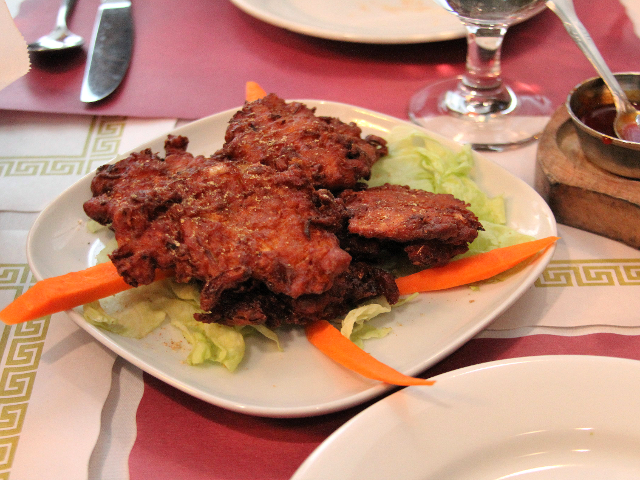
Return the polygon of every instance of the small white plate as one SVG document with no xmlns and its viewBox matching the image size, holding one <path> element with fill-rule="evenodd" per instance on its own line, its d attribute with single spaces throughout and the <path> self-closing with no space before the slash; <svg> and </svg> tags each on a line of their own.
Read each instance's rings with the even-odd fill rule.
<svg viewBox="0 0 640 480">
<path fill-rule="evenodd" d="M 385 480 L 396 478 L 407 480 L 481 480 L 512 479 L 541 480 L 638 480 L 640 473 L 640 361 L 616 358 L 583 356 L 543 356 L 513 359 L 477 365 L 437 376 L 435 387 L 410 387 L 397 392 L 366 409 L 333 433 L 301 466 L 291 480 L 339 479 L 344 480 Z"/>
<path fill-rule="evenodd" d="M 250 15 L 267 23 L 299 33 L 322 38 L 359 43 L 402 44 L 439 41 L 461 38 L 465 37 L 465 29 L 459 19 L 431 0 L 231 0 L 235 5 Z"/>
<path fill-rule="evenodd" d="M 278 333 L 284 352 L 277 351 L 271 342 L 249 338 L 246 356 L 237 371 L 232 373 L 217 365 L 194 367 L 185 364 L 186 351 L 185 342 L 172 326 L 166 326 L 139 340 L 122 337 L 96 328 L 87 323 L 77 311 L 70 311 L 71 318 L 98 341 L 150 374 L 200 399 L 225 408 L 249 414 L 274 417 L 296 417 L 318 415 L 347 408 L 369 400 L 389 390 L 388 386 L 364 378 L 337 365 L 309 344 L 301 328 L 284 329 Z M 374 324 L 392 326 L 393 332 L 383 340 L 367 342 L 366 351 L 404 373 L 414 375 L 420 373 L 462 345 L 518 299 L 536 280 L 552 256 L 551 249 L 529 266 L 502 282 L 485 285 L 477 292 L 465 287 L 420 296 L 415 300 L 373 320 Z M 108 240 L 109 232 L 103 232 L 97 237 L 87 231 L 83 204 L 90 196 L 91 173 L 65 191 L 43 211 L 30 231 L 27 247 L 28 262 L 36 278 L 41 279 L 83 269 L 95 263 L 95 255 Z M 556 234 L 556 224 L 552 212 L 540 196 L 525 183 L 478 154 L 474 176 L 479 185 L 491 196 L 502 195 L 506 198 L 508 225 L 522 232 L 538 238 Z M 309 107 L 317 107 L 317 114 L 337 117 L 347 122 L 356 122 L 366 133 L 385 137 L 391 128 L 407 122 L 375 112 L 339 103 L 303 100 Z M 228 122 L 236 109 L 202 119 L 177 129 L 172 133 L 188 136 L 190 153 L 209 155 L 221 147 Z M 164 136 L 134 149 L 150 148 L 164 156 Z M 444 144 L 459 150 L 460 145 L 434 135 Z"/>
</svg>

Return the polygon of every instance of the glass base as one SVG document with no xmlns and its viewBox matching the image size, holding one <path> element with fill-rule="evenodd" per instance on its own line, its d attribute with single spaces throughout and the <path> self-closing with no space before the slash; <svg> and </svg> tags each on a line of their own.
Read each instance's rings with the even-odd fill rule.
<svg viewBox="0 0 640 480">
<path fill-rule="evenodd" d="M 460 93 L 459 87 L 461 76 L 430 85 L 417 92 L 410 100 L 408 113 L 411 120 L 429 130 L 464 144 L 470 144 L 476 150 L 500 151 L 525 145 L 537 139 L 553 113 L 552 104 L 547 98 L 539 94 L 539 89 L 521 82 L 505 83 L 510 86 L 504 92 L 498 105 L 490 105 L 464 93 Z"/>
</svg>

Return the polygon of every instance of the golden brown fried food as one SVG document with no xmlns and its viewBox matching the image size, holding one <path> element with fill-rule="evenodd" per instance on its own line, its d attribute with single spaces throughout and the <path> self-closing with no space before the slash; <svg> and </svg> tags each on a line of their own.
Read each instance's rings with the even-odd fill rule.
<svg viewBox="0 0 640 480">
<path fill-rule="evenodd" d="M 448 194 L 435 194 L 420 190 L 414 190 L 404 186 L 386 184 L 381 186 L 356 191 L 348 190 L 342 193 L 339 198 L 343 200 L 349 217 L 347 230 L 349 235 L 343 240 L 343 247 L 354 254 L 375 255 L 386 249 L 394 250 L 402 247 L 415 265 L 434 266 L 448 262 L 452 257 L 468 251 L 468 244 L 475 239 L 482 226 L 475 215 L 468 209 L 468 205 Z"/>
<path fill-rule="evenodd" d="M 333 319 L 349 311 L 365 299 L 382 295 L 392 304 L 398 301 L 398 292 L 393 275 L 366 262 L 352 262 L 351 252 L 361 258 L 373 257 L 385 251 L 405 251 L 414 264 L 426 266 L 438 265 L 465 251 L 482 227 L 464 203 L 448 195 L 436 195 L 391 184 L 367 189 L 357 180 L 369 177 L 371 165 L 386 152 L 385 141 L 376 137 L 360 138 L 361 129 L 332 118 L 315 117 L 314 111 L 297 102 L 287 104 L 273 94 L 247 105 L 233 117 L 227 130 L 225 146 L 210 157 L 194 156 L 187 152 L 188 138 L 169 136 L 165 144 L 165 159 L 147 149 L 116 163 L 99 168 L 91 186 L 93 197 L 83 205 L 88 216 L 114 230 L 118 246 L 110 257 L 125 280 L 133 286 L 152 283 L 157 268 L 174 270 L 177 282 L 201 282 L 201 307 L 205 313 L 196 315 L 197 320 L 235 325 L 266 324 L 272 327 L 287 324 L 304 324 L 317 319 Z M 329 189 L 344 190 L 337 200 Z"/>
<path fill-rule="evenodd" d="M 285 325 L 302 325 L 319 319 L 332 320 L 344 315 L 360 304 L 363 300 L 380 296 L 384 296 L 390 304 L 396 303 L 400 295 L 393 275 L 381 269 L 362 262 L 353 262 L 347 271 L 337 277 L 332 288 L 321 294 L 309 294 L 294 298 L 280 294 L 275 294 L 266 288 L 262 283 L 250 281 L 233 290 L 225 292 L 217 308 L 211 313 L 195 315 L 196 319 L 208 323 L 213 322 L 231 325 L 265 324 L 273 328 Z"/>
<path fill-rule="evenodd" d="M 175 270 L 177 282 L 186 282 L 194 279 L 202 282 L 201 305 L 206 312 L 214 309 L 223 293 L 250 280 L 264 283 L 270 291 L 294 298 L 309 294 L 320 294 L 330 289 L 337 277 L 347 271 L 351 258 L 339 245 L 333 231 L 342 224 L 344 212 L 328 190 L 314 190 L 304 174 L 295 167 L 281 173 L 263 164 L 224 160 L 218 157 L 197 157 L 185 152 L 186 142 L 183 138 L 169 138 L 166 149 L 170 154 L 164 159 L 145 151 L 100 169 L 92 184 L 93 198 L 85 203 L 85 212 L 90 217 L 113 228 L 119 246 L 110 257 L 127 283 L 134 285 L 151 283 L 156 268 Z"/>
<path fill-rule="evenodd" d="M 227 130 L 222 154 L 231 159 L 238 159 L 268 165 L 282 172 L 292 165 L 297 165 L 309 175 L 315 187 L 337 190 L 354 187 L 360 178 L 369 178 L 372 165 L 387 152 L 385 140 L 375 136 L 361 138 L 361 129 L 353 123 L 347 124 L 335 118 L 316 116 L 313 110 L 298 102 L 287 103 L 272 93 L 263 98 L 245 105 L 232 119 Z"/>
</svg>

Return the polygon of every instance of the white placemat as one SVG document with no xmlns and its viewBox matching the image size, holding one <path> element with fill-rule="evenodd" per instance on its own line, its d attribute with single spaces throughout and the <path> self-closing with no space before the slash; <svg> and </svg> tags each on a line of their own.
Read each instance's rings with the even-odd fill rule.
<svg viewBox="0 0 640 480">
<path fill-rule="evenodd" d="M 3 380 L 0 392 L 3 426 L 0 430 L 0 444 L 3 448 L 0 477 L 24 480 L 58 480 L 111 479 L 126 480 L 128 476 L 128 455 L 135 438 L 135 413 L 142 394 L 143 384 L 140 371 L 131 366 L 114 363 L 116 356 L 96 342 L 62 313 L 11 327 L 0 325 L 0 368 Z M 163 135 L 174 127 L 176 120 L 144 120 L 113 117 L 58 115 L 43 115 L 21 112 L 2 112 L 0 119 L 0 141 L 4 145 L 0 158 L 0 310 L 34 282 L 27 263 L 25 247 L 28 231 L 41 210 L 68 186 L 114 156 L 150 139 Z"/>
<path fill-rule="evenodd" d="M 559 241 L 553 258 L 543 273 L 534 284 L 515 304 L 499 317 L 483 332 L 482 336 L 519 336 L 538 333 L 546 333 L 566 335 L 579 335 L 587 333 L 604 332 L 635 335 L 640 333 L 640 317 L 637 313 L 640 309 L 640 251 L 616 241 L 567 226 L 559 225 Z"/>
<path fill-rule="evenodd" d="M 129 150 L 172 129 L 176 120 L 144 120 L 121 117 L 89 116 L 56 114 L 40 115 L 30 112 L 4 111 L 0 119 L 0 144 L 4 145 L 0 157 L 0 211 L 39 212 L 55 199 L 62 191 L 118 154 Z"/>
</svg>

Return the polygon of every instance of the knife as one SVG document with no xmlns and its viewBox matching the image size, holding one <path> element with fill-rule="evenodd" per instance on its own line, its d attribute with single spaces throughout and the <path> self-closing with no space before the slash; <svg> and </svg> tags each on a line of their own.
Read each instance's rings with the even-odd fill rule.
<svg viewBox="0 0 640 480">
<path fill-rule="evenodd" d="M 133 22 L 131 14 L 131 2 L 127 0 L 102 0 L 96 16 L 92 38 L 89 50 L 87 64 L 85 69 L 80 98 L 82 102 L 91 103 L 103 99 L 112 93 L 121 82 L 129 66 L 133 44 Z"/>
</svg>

